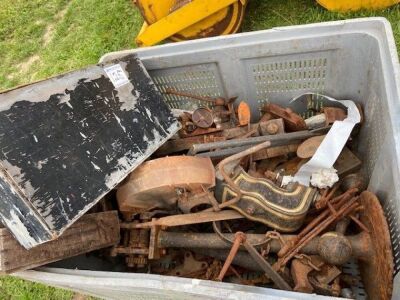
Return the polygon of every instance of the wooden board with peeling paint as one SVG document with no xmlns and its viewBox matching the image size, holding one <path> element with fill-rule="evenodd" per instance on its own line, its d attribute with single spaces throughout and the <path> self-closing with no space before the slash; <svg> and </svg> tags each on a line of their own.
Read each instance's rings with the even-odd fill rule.
<svg viewBox="0 0 400 300">
<path fill-rule="evenodd" d="M 29 269 L 44 265 L 50 263 L 111 246 L 117 245 L 120 240 L 120 233 L 119 220 L 117 210 L 90 214 L 85 215 L 67 229 L 59 238 L 40 245 L 32 249 L 27 250 L 20 245 L 6 228 L 0 228 L 0 275 L 13 273 L 17 271 Z"/>
<path fill-rule="evenodd" d="M 110 62 L 105 65 L 97 65 L 1 93 L 0 102 L 0 219 L 20 243 L 27 249 L 52 239 L 59 235 L 156 150 L 178 130 L 179 126 L 140 61 L 133 54 L 115 61 Z"/>
</svg>

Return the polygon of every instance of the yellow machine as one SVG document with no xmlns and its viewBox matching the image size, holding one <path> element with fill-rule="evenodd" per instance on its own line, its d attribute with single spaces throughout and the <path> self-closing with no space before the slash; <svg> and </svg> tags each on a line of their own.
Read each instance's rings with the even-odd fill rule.
<svg viewBox="0 0 400 300">
<path fill-rule="evenodd" d="M 249 0 L 133 0 L 136 5 L 139 9 L 144 19 L 144 23 L 142 28 L 136 39 L 136 43 L 140 46 L 150 46 L 158 43 L 166 39 L 177 41 L 194 39 L 206 37 L 230 34 L 238 31 L 243 20 L 245 12 L 246 5 Z M 400 2 L 400 0 L 357 0 L 353 1 L 341 0 L 317 0 L 318 3 L 329 10 L 338 11 L 352 11 L 362 9 L 375 9 L 387 7 Z"/>
<path fill-rule="evenodd" d="M 346 0 L 316 0 L 319 4 L 329 10 L 336 11 L 344 12 L 349 11 L 354 11 L 362 9 L 382 9 L 391 6 L 400 2 L 400 0 L 354 0 L 350 1 Z"/>
<path fill-rule="evenodd" d="M 168 38 L 174 41 L 178 41 L 229 34 L 237 32 L 243 20 L 246 5 L 249 0 L 149 0 L 137 0 L 135 2 L 139 9 L 145 21 L 144 26 L 137 37 L 136 41 L 139 46 L 150 46 Z"/>
</svg>

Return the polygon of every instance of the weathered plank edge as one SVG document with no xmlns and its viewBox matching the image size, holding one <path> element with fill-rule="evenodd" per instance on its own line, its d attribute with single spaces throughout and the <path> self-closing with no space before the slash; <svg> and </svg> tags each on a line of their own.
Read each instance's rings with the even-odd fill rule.
<svg viewBox="0 0 400 300">
<path fill-rule="evenodd" d="M 40 266 L 67 258 L 79 255 L 118 244 L 120 240 L 120 233 L 119 220 L 117 211 L 100 212 L 83 216 L 81 220 L 73 224 L 71 229 L 76 229 L 83 226 L 87 226 L 87 222 L 97 219 L 97 224 L 95 221 L 96 230 L 101 231 L 106 227 L 101 225 L 103 219 L 107 219 L 114 226 L 107 226 L 106 229 L 109 230 L 107 237 L 103 237 L 103 240 L 109 239 L 105 241 L 98 240 L 98 243 L 93 244 L 93 243 L 86 248 L 60 257 L 60 256 L 49 258 L 43 258 L 39 261 L 28 263 L 22 266 L 12 267 L 6 265 L 9 264 L 10 260 L 6 259 L 3 253 L 11 249 L 5 249 L 5 243 L 11 239 L 13 239 L 11 232 L 5 228 L 0 228 L 0 275 L 4 275 L 23 270 L 31 269 Z M 24 259 L 24 253 L 28 256 L 35 253 L 49 251 L 60 246 L 73 239 L 73 237 L 68 236 L 68 230 L 65 235 L 55 240 L 50 241 L 39 246 L 31 250 L 26 250 L 15 240 L 14 246 L 17 248 L 13 251 L 13 254 L 20 254 L 17 259 Z M 75 235 L 77 242 L 81 242 L 81 239 L 85 233 L 84 229 L 81 235 Z M 101 236 L 102 232 L 97 234 Z"/>
</svg>

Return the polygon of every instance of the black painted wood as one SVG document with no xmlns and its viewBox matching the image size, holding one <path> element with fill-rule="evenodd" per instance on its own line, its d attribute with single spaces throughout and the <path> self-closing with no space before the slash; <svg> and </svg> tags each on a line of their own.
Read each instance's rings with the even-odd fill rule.
<svg viewBox="0 0 400 300">
<path fill-rule="evenodd" d="M 133 54 L 119 60 L 102 65 L 94 66 L 5 92 L 0 95 L 0 219 L 25 248 L 30 248 L 56 237 L 83 214 L 177 131 L 179 126 L 140 61 Z M 119 65 L 130 81 L 116 89 L 104 69 L 115 64 Z"/>
</svg>

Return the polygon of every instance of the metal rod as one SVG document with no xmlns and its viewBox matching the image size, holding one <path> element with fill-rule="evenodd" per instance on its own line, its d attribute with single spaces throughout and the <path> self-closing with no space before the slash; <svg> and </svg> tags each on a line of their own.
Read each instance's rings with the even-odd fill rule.
<svg viewBox="0 0 400 300">
<path fill-rule="evenodd" d="M 252 257 L 259 265 L 263 270 L 267 276 L 269 278 L 281 289 L 291 291 L 292 289 L 289 285 L 280 275 L 264 258 L 252 245 L 245 240 L 243 244 L 246 249 Z"/>
<path fill-rule="evenodd" d="M 199 157 L 220 158 L 232 155 L 238 153 L 247 149 L 251 147 L 251 145 L 247 146 L 240 147 L 230 148 L 219 150 L 207 152 L 200 153 L 194 154 L 198 157 Z"/>
<path fill-rule="evenodd" d="M 215 149 L 233 148 L 236 147 L 250 146 L 264 142 L 269 141 L 271 142 L 273 146 L 285 145 L 285 143 L 293 143 L 298 140 L 302 140 L 307 139 L 314 136 L 319 135 L 314 132 L 310 131 L 299 131 L 295 132 L 282 134 L 262 136 L 255 137 L 251 137 L 244 139 L 239 139 L 224 141 L 208 143 L 198 144 L 194 144 L 190 149 L 187 154 L 190 155 L 194 155 L 200 152 L 209 151 Z"/>
<path fill-rule="evenodd" d="M 217 280 L 222 281 L 225 276 L 225 275 L 232 263 L 243 241 L 244 242 L 246 238 L 245 234 L 243 233 L 239 232 L 235 234 L 235 239 L 234 241 L 231 249 L 220 272 L 217 278 Z"/>
<path fill-rule="evenodd" d="M 123 223 L 119 226 L 124 229 L 145 228 L 150 228 L 153 226 L 161 226 L 170 227 L 188 225 L 193 224 L 206 223 L 216 221 L 239 219 L 244 218 L 241 214 L 233 210 L 215 211 L 204 211 L 196 213 L 169 216 L 143 223 Z"/>
<path fill-rule="evenodd" d="M 248 146 L 229 148 L 218 150 L 213 151 L 198 153 L 195 155 L 198 157 L 208 157 L 212 159 L 219 158 L 221 158 L 241 152 L 246 150 L 248 149 L 253 145 L 248 145 Z M 290 141 L 283 141 L 273 142 L 272 148 L 285 146 L 296 145 L 296 142 L 300 142 L 302 140 L 292 140 Z"/>
<path fill-rule="evenodd" d="M 232 244 L 226 242 L 220 238 L 217 234 L 213 233 L 196 233 L 178 232 L 174 232 L 160 231 L 159 236 L 159 248 L 169 248 L 173 247 L 182 248 L 194 248 L 224 249 L 226 250 L 231 248 Z M 259 244 L 266 241 L 266 238 L 264 234 L 247 234 L 247 238 L 251 244 Z M 280 243 L 275 240 L 271 240 L 270 244 L 271 252 L 276 252 L 280 250 Z M 233 241 L 234 239 L 234 234 L 224 234 L 227 238 Z M 293 235 L 288 235 L 288 239 L 296 237 Z"/>
</svg>

